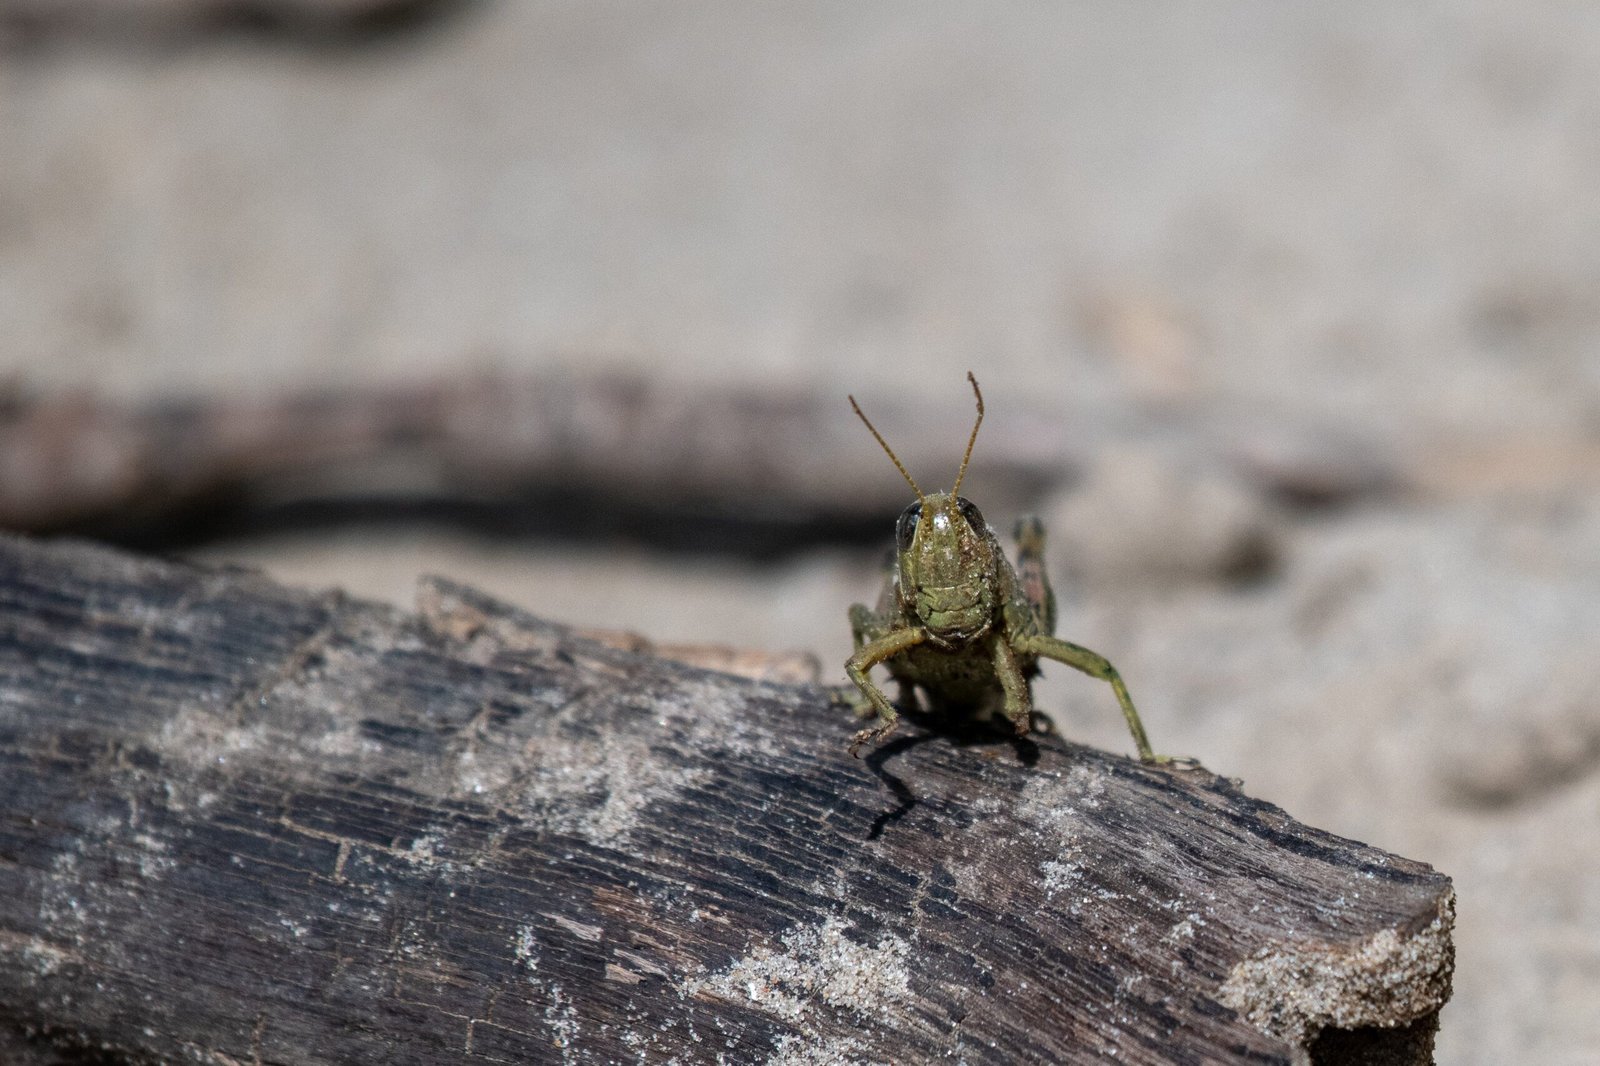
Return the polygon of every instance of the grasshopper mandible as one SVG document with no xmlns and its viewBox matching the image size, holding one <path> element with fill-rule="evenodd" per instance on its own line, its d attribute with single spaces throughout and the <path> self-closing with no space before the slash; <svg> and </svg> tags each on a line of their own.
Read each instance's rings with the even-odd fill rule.
<svg viewBox="0 0 1600 1066">
<path fill-rule="evenodd" d="M 846 673 L 865 699 L 857 705 L 864 718 L 876 712 L 880 724 L 855 733 L 849 751 L 885 738 L 897 727 L 898 711 L 868 674 L 881 663 L 900 686 L 902 703 L 920 686 L 933 713 L 984 713 L 997 705 L 1019 736 L 1031 729 L 1032 705 L 1030 679 L 1038 675 L 1040 658 L 1055 660 L 1109 683 L 1118 700 L 1142 762 L 1170 762 L 1153 753 L 1138 713 L 1117 670 L 1101 654 L 1053 636 L 1057 614 L 1043 559 L 1045 530 L 1037 518 L 1025 518 L 1017 523 L 1017 569 L 1008 561 L 997 538 L 975 506 L 959 494 L 985 410 L 981 391 L 971 371 L 967 374 L 977 400 L 977 416 L 951 492 L 925 494 L 852 397 L 850 404 L 918 497 L 897 519 L 895 557 L 875 611 L 857 603 L 848 612 L 856 650 L 846 663 Z"/>
</svg>

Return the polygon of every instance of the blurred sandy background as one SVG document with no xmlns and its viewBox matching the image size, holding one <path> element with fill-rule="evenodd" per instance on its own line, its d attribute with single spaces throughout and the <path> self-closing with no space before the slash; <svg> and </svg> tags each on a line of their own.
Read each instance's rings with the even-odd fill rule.
<svg viewBox="0 0 1600 1066">
<path fill-rule="evenodd" d="M 1111 656 L 1128 679 L 1159 749 L 1195 755 L 1306 821 L 1432 863 L 1455 877 L 1459 898 L 1457 995 L 1442 1019 L 1441 1063 L 1600 1062 L 1600 283 L 1600 7 L 1502 0 L 1408 7 L 1377 3 L 1011 4 L 468 3 L 414 8 L 409 25 L 338 27 L 353 3 L 284 0 L 285 23 L 213 4 L 0 0 L 0 371 L 39 391 L 88 386 L 115 398 L 226 394 L 552 368 L 635 370 L 691 388 L 735 384 L 828 396 L 869 463 L 882 461 L 843 401 L 952 413 L 948 470 L 917 468 L 925 483 L 949 482 L 967 426 L 966 369 L 984 381 L 992 429 L 1015 410 L 1107 411 L 1120 424 L 1070 491 L 1030 502 L 1050 519 L 1065 634 Z M 622 538 L 587 544 L 484 539 L 462 529 L 403 525 L 228 540 L 198 553 L 263 566 L 284 579 L 408 603 L 416 574 L 441 571 L 556 619 L 631 628 L 654 638 L 815 650 L 832 673 L 849 648 L 846 605 L 876 595 L 876 551 L 824 545 L 770 562 L 668 554 Z M 1327 508 L 1296 507 L 1261 492 L 1183 434 L 1140 431 L 1175 418 L 1183 425 L 1258 419 L 1280 438 L 1303 426 L 1401 474 L 1398 487 Z M 1109 694 L 1057 667 L 1039 697 L 1065 731 L 1117 751 L 1128 744 Z M 1271 561 L 1242 576 L 1229 560 L 1248 542 Z"/>
</svg>

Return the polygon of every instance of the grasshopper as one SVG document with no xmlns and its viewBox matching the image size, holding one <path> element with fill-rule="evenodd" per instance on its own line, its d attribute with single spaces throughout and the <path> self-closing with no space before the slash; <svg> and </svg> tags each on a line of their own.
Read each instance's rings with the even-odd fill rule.
<svg viewBox="0 0 1600 1066">
<path fill-rule="evenodd" d="M 1108 683 L 1116 695 L 1142 762 L 1170 762 L 1153 753 L 1138 713 L 1117 670 L 1103 655 L 1054 636 L 1057 609 L 1043 560 L 1045 531 L 1038 518 L 1024 518 L 1017 524 L 1017 568 L 1008 561 L 997 538 L 976 507 L 959 494 L 985 410 L 981 391 L 971 371 L 967 374 L 977 400 L 977 416 L 952 490 L 925 495 L 851 395 L 850 404 L 918 497 L 896 520 L 896 552 L 875 610 L 855 603 L 849 613 L 855 649 L 844 668 L 861 695 L 854 700 L 862 717 L 876 715 L 879 723 L 854 734 L 849 749 L 856 756 L 863 745 L 881 741 L 896 728 L 899 713 L 868 673 L 882 663 L 900 687 L 901 703 L 909 701 L 920 686 L 933 713 L 986 713 L 998 708 L 1019 735 L 1026 735 L 1032 724 L 1031 678 L 1038 676 L 1040 658 L 1055 660 Z"/>
</svg>

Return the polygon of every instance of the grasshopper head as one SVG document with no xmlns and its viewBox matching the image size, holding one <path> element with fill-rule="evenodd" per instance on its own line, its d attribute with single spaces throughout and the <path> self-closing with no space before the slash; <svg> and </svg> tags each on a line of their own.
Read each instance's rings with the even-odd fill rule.
<svg viewBox="0 0 1600 1066">
<path fill-rule="evenodd" d="M 903 608 L 918 619 L 937 643 L 961 645 L 986 632 L 994 620 L 997 604 L 997 544 L 978 509 L 969 501 L 952 493 L 933 493 L 907 508 L 897 521 L 897 585 Z"/>
<path fill-rule="evenodd" d="M 951 646 L 963 644 L 988 630 L 996 614 L 998 594 L 998 544 L 975 506 L 958 494 L 984 414 L 983 399 L 974 376 L 968 373 L 977 400 L 977 415 L 953 489 L 948 493 L 924 494 L 881 435 L 851 397 L 851 405 L 918 496 L 918 502 L 902 512 L 897 524 L 897 584 L 902 607 L 925 627 L 935 642 Z"/>
</svg>

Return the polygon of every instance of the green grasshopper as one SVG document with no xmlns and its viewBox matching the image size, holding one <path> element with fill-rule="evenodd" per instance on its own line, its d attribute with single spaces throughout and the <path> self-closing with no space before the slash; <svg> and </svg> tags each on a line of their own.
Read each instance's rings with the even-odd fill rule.
<svg viewBox="0 0 1600 1066">
<path fill-rule="evenodd" d="M 1171 762 L 1153 753 L 1137 711 L 1117 670 L 1101 654 L 1055 637 L 1056 607 L 1043 560 L 1045 530 L 1036 517 L 1017 523 L 1018 564 L 1015 570 L 977 508 L 959 493 L 985 409 L 976 378 L 968 373 L 977 402 L 977 416 L 952 491 L 925 495 L 852 396 L 850 404 L 919 498 L 900 514 L 896 527 L 896 554 L 875 611 L 857 603 L 849 612 L 855 651 L 844 668 L 864 699 L 855 701 L 863 718 L 876 714 L 880 724 L 855 733 L 849 749 L 856 756 L 863 745 L 883 740 L 896 728 L 899 713 L 868 673 L 882 663 L 900 686 L 902 704 L 911 699 L 919 685 L 934 713 L 984 713 L 998 708 L 1019 735 L 1026 735 L 1033 721 L 1030 679 L 1038 675 L 1040 658 L 1053 659 L 1109 683 L 1120 704 L 1142 762 Z"/>
</svg>

